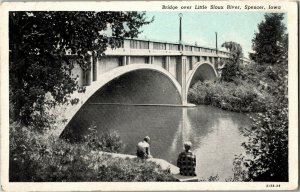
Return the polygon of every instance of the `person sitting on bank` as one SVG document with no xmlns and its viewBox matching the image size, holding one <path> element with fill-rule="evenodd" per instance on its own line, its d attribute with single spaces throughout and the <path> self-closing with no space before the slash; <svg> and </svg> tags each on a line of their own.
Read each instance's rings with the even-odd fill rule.
<svg viewBox="0 0 300 192">
<path fill-rule="evenodd" d="M 195 172 L 196 162 L 196 156 L 192 153 L 191 148 L 192 144 L 189 141 L 184 143 L 184 148 L 185 150 L 179 154 L 177 162 L 177 167 L 181 168 L 180 169 L 180 175 L 187 176 L 197 176 Z"/>
<path fill-rule="evenodd" d="M 142 158 L 140 159 L 144 159 L 151 158 L 152 157 L 150 153 L 150 137 L 148 136 L 146 136 L 143 141 L 139 142 L 137 146 L 137 157 Z"/>
</svg>

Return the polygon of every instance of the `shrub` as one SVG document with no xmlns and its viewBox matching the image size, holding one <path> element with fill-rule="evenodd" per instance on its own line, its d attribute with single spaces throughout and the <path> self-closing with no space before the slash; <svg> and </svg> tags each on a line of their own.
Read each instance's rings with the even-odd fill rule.
<svg viewBox="0 0 300 192">
<path fill-rule="evenodd" d="M 200 104 L 212 105 L 226 110 L 235 111 L 242 112 L 240 111 L 247 112 L 258 112 L 265 111 L 266 103 L 269 99 L 268 93 L 264 92 L 263 94 L 258 91 L 255 86 L 249 83 L 244 82 L 240 82 L 237 86 L 235 83 L 223 82 L 197 82 L 189 91 L 188 96 L 188 100 L 193 103 Z"/>
<path fill-rule="evenodd" d="M 197 181 L 202 182 L 219 182 L 220 180 L 218 173 L 217 175 L 213 175 L 208 177 L 209 178 L 201 178 Z"/>
<path fill-rule="evenodd" d="M 85 135 L 83 139 L 83 143 L 84 142 L 90 147 L 94 150 L 99 150 L 109 152 L 120 152 L 123 146 L 123 144 L 119 135 L 116 131 L 112 130 L 110 130 L 99 135 L 97 131 L 96 126 L 92 126 L 88 128 L 88 131 Z"/>
<path fill-rule="evenodd" d="M 266 113 L 260 114 L 256 117 L 253 118 L 253 123 L 251 129 L 244 134 L 249 137 L 249 141 L 243 144 L 247 152 L 253 156 L 253 159 L 245 160 L 245 163 L 248 168 L 249 179 L 250 178 L 255 181 L 288 181 L 288 109 L 286 104 L 282 103 L 278 103 L 274 106 L 269 108 Z"/>
<path fill-rule="evenodd" d="M 13 122 L 10 126 L 10 143 L 9 166 L 9 180 L 12 182 L 49 182 L 66 181 L 70 182 L 81 181 L 174 181 L 174 179 L 168 170 L 162 170 L 160 166 L 152 162 L 141 160 L 136 158 L 130 159 L 113 158 L 109 155 L 101 152 L 99 149 L 95 148 L 95 142 L 69 143 L 62 139 L 57 139 L 50 135 L 42 134 L 31 127 L 25 127 Z M 100 136 L 100 138 L 106 138 L 104 145 L 108 151 L 117 149 L 113 144 L 118 133 L 114 132 L 106 135 Z M 89 138 L 97 138 L 90 135 Z"/>
</svg>

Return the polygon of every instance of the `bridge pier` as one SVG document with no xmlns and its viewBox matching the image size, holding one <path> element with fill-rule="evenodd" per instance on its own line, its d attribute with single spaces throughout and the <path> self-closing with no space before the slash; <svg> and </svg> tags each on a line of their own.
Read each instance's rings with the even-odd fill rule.
<svg viewBox="0 0 300 192">
<path fill-rule="evenodd" d="M 182 105 L 187 105 L 186 85 L 186 63 L 187 57 L 185 56 L 180 56 L 179 60 L 177 64 L 177 79 L 179 83 L 181 86 L 181 91 Z"/>
</svg>

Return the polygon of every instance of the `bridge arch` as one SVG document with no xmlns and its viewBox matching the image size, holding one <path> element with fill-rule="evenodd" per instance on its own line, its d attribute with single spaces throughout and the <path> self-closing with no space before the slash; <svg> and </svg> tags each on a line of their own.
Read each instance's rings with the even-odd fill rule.
<svg viewBox="0 0 300 192">
<path fill-rule="evenodd" d="M 218 74 L 213 65 L 213 64 L 210 63 L 206 61 L 202 61 L 204 62 L 198 62 L 193 66 L 195 66 L 193 70 L 191 71 L 190 72 L 187 77 L 186 90 L 186 94 L 188 94 L 188 91 L 191 86 L 198 81 L 205 81 L 203 80 L 213 81 L 217 79 L 218 75 Z"/>
<path fill-rule="evenodd" d="M 79 99 L 79 103 L 75 105 L 68 105 L 65 111 L 65 118 L 68 120 L 65 122 L 65 126 L 62 126 L 61 130 L 57 130 L 56 134 L 59 136 L 63 131 L 66 126 L 68 126 L 69 123 L 76 114 L 91 97 L 99 90 L 114 80 L 115 80 L 123 76 L 132 72 L 137 72 L 141 71 L 154 72 L 158 73 L 163 77 L 169 80 L 169 81 L 174 87 L 178 94 L 180 101 L 178 102 L 182 103 L 181 86 L 175 78 L 168 71 L 161 67 L 156 65 L 142 64 L 129 64 L 131 65 L 121 66 L 123 67 L 118 67 L 99 76 L 97 81 L 93 82 L 91 85 L 86 87 L 86 91 L 83 93 L 79 93 L 77 92 L 72 95 L 72 98 L 77 98 Z"/>
</svg>

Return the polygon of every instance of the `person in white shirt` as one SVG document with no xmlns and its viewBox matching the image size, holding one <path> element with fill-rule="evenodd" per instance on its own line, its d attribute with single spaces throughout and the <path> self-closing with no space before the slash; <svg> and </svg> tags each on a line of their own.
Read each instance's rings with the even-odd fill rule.
<svg viewBox="0 0 300 192">
<path fill-rule="evenodd" d="M 139 142 L 137 145 L 137 157 L 142 158 L 140 159 L 144 159 L 151 158 L 152 157 L 150 153 L 150 137 L 148 136 L 146 136 L 143 141 Z"/>
</svg>

